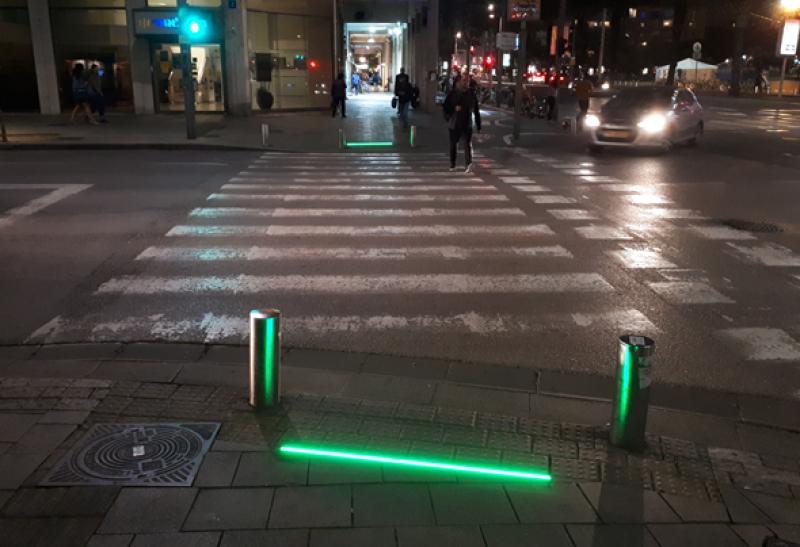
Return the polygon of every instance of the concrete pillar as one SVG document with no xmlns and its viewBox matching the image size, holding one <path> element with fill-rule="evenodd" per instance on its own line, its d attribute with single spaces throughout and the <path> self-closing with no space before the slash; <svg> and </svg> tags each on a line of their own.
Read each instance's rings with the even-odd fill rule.
<svg viewBox="0 0 800 547">
<path fill-rule="evenodd" d="M 153 114 L 155 111 L 153 81 L 151 66 L 150 42 L 145 38 L 136 36 L 133 9 L 148 7 L 145 0 L 126 0 L 126 11 L 128 26 L 129 55 L 134 106 L 134 113 L 139 114 Z"/>
<path fill-rule="evenodd" d="M 246 0 L 237 0 L 235 8 L 231 9 L 223 2 L 225 30 L 224 34 L 225 56 L 225 91 L 228 114 L 236 116 L 248 116 L 252 114 L 250 74 L 247 43 L 247 8 Z"/>
<path fill-rule="evenodd" d="M 28 0 L 28 8 L 37 83 L 38 96 L 41 113 L 51 115 L 61 114 L 61 110 L 56 69 L 50 19 L 48 0 Z"/>
</svg>

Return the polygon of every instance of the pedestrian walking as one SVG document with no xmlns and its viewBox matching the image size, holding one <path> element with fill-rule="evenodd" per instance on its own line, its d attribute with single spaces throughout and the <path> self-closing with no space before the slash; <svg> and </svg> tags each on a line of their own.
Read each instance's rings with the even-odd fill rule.
<svg viewBox="0 0 800 547">
<path fill-rule="evenodd" d="M 337 79 L 332 82 L 331 89 L 331 95 L 332 103 L 331 105 L 332 117 L 335 117 L 340 105 L 341 107 L 341 114 L 342 118 L 346 118 L 346 102 L 347 86 L 345 82 L 345 78 L 343 73 L 339 73 Z"/>
<path fill-rule="evenodd" d="M 401 120 L 404 128 L 408 128 L 408 112 L 410 103 L 412 99 L 412 92 L 413 90 L 408 76 L 405 72 L 405 68 L 400 68 L 400 72 L 395 78 L 394 94 L 397 99 L 398 118 Z"/>
<path fill-rule="evenodd" d="M 89 84 L 84 65 L 81 63 L 76 63 L 73 68 L 72 75 L 72 97 L 75 105 L 70 118 L 71 123 L 75 123 L 75 117 L 78 111 L 82 110 L 86 117 L 89 123 L 96 125 L 98 123 L 94 118 L 90 109 Z"/>
<path fill-rule="evenodd" d="M 584 77 L 576 82 L 575 87 L 575 92 L 579 107 L 579 111 L 576 122 L 578 130 L 583 129 L 583 121 L 588 112 L 590 104 L 590 99 L 593 88 L 591 81 L 584 76 Z"/>
<path fill-rule="evenodd" d="M 475 89 L 471 84 L 471 77 L 468 73 L 461 77 L 455 80 L 453 89 L 448 95 L 444 104 L 444 110 L 445 118 L 448 122 L 450 151 L 450 171 L 456 171 L 457 148 L 458 142 L 463 142 L 465 158 L 465 173 L 472 173 L 472 139 L 473 119 L 474 117 L 474 125 L 478 132 L 482 131 L 479 104 Z"/>
<path fill-rule="evenodd" d="M 353 95 L 358 95 L 360 91 L 361 79 L 358 73 L 354 72 L 351 78 L 351 87 Z"/>
<path fill-rule="evenodd" d="M 88 74 L 89 92 L 89 100 L 92 114 L 98 114 L 100 123 L 108 123 L 105 114 L 105 100 L 102 88 L 102 71 L 97 64 L 92 64 Z"/>
</svg>

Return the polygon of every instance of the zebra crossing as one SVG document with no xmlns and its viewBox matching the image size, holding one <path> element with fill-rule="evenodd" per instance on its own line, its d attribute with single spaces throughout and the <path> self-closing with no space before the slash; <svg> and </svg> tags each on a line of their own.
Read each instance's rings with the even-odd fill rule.
<svg viewBox="0 0 800 547">
<path fill-rule="evenodd" d="M 494 176 L 495 161 L 477 155 L 474 175 L 441 171 L 447 159 L 439 154 L 293 154 L 265 153 L 191 210 L 184 221 L 170 228 L 157 244 L 143 249 L 124 271 L 98 283 L 85 315 L 55 317 L 31 335 L 32 342 L 161 340 L 241 343 L 247 340 L 247 313 L 255 307 L 282 308 L 285 341 L 290 345 L 448 356 L 452 358 L 491 358 L 506 361 L 534 354 L 548 355 L 551 336 L 564 337 L 588 352 L 597 351 L 599 330 L 614 334 L 629 329 L 652 334 L 659 329 L 641 312 L 617 298 L 616 288 L 603 274 L 580 267 L 569 241 L 561 240 L 552 223 L 562 223 L 564 233 L 577 221 L 594 218 L 584 211 L 557 212 L 552 205 L 573 201 L 525 200 L 508 191 L 534 181 L 507 170 Z M 502 175 L 515 185 L 502 187 L 488 179 Z"/>
</svg>

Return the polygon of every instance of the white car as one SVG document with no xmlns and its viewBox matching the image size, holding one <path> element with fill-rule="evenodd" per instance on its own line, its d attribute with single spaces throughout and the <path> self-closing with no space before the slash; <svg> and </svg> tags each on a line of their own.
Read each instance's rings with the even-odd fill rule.
<svg viewBox="0 0 800 547">
<path fill-rule="evenodd" d="M 695 144 L 704 132 L 704 123 L 703 109 L 694 93 L 688 89 L 662 86 L 627 88 L 615 94 L 601 109 L 599 114 L 589 114 L 584 118 L 583 125 L 589 136 L 588 146 L 591 151 L 599 151 L 606 147 L 647 147 L 668 150 L 678 143 Z"/>
</svg>

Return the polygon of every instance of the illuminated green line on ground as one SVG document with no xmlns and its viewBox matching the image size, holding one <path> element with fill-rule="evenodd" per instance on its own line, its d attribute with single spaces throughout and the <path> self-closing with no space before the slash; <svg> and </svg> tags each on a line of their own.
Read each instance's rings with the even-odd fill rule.
<svg viewBox="0 0 800 547">
<path fill-rule="evenodd" d="M 627 347 L 625 350 L 625 355 L 623 361 L 622 380 L 618 412 L 618 424 L 622 429 L 627 421 L 630 392 L 631 370 L 632 366 L 631 357 L 632 352 L 636 350 L 633 348 Z"/>
<path fill-rule="evenodd" d="M 412 459 L 381 456 L 371 454 L 346 452 L 300 446 L 284 445 L 279 448 L 280 452 L 326 457 L 341 459 L 363 461 L 435 469 L 439 469 L 489 475 L 510 477 L 541 481 L 551 481 L 552 477 L 545 473 L 534 473 L 484 467 L 469 466 Z"/>
<path fill-rule="evenodd" d="M 276 341 L 275 330 L 275 317 L 266 318 L 265 330 L 264 373 L 264 379 L 265 399 L 268 405 L 273 405 L 274 384 L 273 369 L 275 355 L 275 345 Z"/>
<path fill-rule="evenodd" d="M 393 146 L 393 142 L 389 141 L 376 141 L 372 142 L 368 141 L 363 141 L 361 142 L 347 142 L 346 145 L 348 147 L 389 147 Z"/>
</svg>

